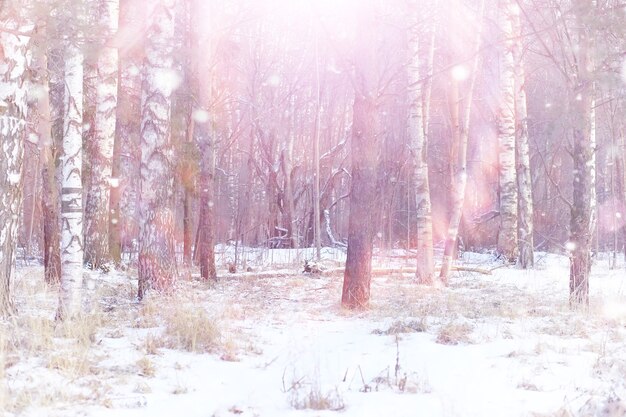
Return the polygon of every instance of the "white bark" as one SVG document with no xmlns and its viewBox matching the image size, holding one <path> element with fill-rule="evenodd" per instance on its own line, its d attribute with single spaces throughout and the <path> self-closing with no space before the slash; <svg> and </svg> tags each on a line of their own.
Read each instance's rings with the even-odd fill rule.
<svg viewBox="0 0 626 417">
<path fill-rule="evenodd" d="M 11 298 L 11 278 L 15 261 L 18 229 L 22 200 L 22 167 L 24 148 L 24 136 L 26 121 L 27 104 L 24 77 L 27 64 L 27 47 L 31 38 L 24 36 L 19 36 L 0 30 L 0 48 L 4 53 L 4 59 L 0 61 L 0 191 L 0 259 L 0 316 L 10 314 L 13 309 Z M 0 23 L 5 27 L 19 31 L 26 31 L 12 20 L 5 20 Z"/>
<path fill-rule="evenodd" d="M 439 277 L 443 284 L 447 284 L 449 274 L 452 268 L 453 256 L 455 252 L 463 209 L 465 201 L 465 191 L 467 183 L 467 151 L 474 89 L 480 61 L 480 50 L 482 39 L 485 0 L 481 0 L 479 8 L 479 21 L 474 48 L 474 54 L 467 93 L 464 98 L 465 109 L 461 115 L 461 99 L 459 95 L 459 81 L 454 79 L 451 91 L 451 109 L 453 136 L 453 146 L 457 146 L 457 161 L 452 161 L 453 167 L 453 176 L 451 185 L 452 207 Z"/>
<path fill-rule="evenodd" d="M 142 87 L 141 155 L 139 211 L 140 226 L 139 241 L 139 296 L 140 300 L 150 289 L 166 291 L 172 288 L 176 277 L 174 250 L 172 201 L 173 197 L 173 182 L 170 123 L 171 109 L 171 97 L 177 83 L 176 75 L 173 70 L 174 18 L 174 2 L 170 0 L 151 0 L 147 3 L 150 21 L 147 36 L 145 63 L 145 77 Z"/>
<path fill-rule="evenodd" d="M 420 69 L 420 44 L 418 9 L 417 4 L 410 2 L 409 37 L 409 62 L 407 67 L 408 85 L 408 136 L 414 165 L 412 175 L 416 203 L 417 219 L 417 257 L 416 279 L 419 283 L 432 284 L 434 275 L 434 265 L 432 221 L 426 139 L 424 125 L 424 108 Z"/>
<path fill-rule="evenodd" d="M 108 234 L 109 218 L 109 208 L 113 150 L 116 125 L 117 85 L 118 51 L 110 42 L 117 31 L 119 15 L 119 0 L 100 0 L 98 9 L 99 26 L 106 40 L 99 54 L 97 62 L 97 79 L 96 108 L 94 134 L 89 140 L 93 140 L 90 157 L 91 165 L 91 179 L 85 207 L 85 260 L 95 268 L 99 267 L 109 259 L 109 238 Z"/>
<path fill-rule="evenodd" d="M 64 128 L 62 156 L 61 219 L 62 224 L 61 239 L 61 260 L 62 268 L 59 306 L 57 317 L 61 319 L 70 318 L 77 315 L 81 312 L 81 298 L 83 255 L 82 154 L 83 104 L 83 52 L 71 39 L 66 45 L 65 76 L 64 109 Z"/>
<path fill-rule="evenodd" d="M 517 180 L 518 194 L 518 238 L 519 252 L 518 263 L 521 268 L 525 269 L 534 267 L 533 219 L 532 181 L 530 169 L 529 144 L 527 112 L 527 106 L 523 52 L 523 47 L 521 35 L 520 11 L 518 7 L 511 8 L 514 41 L 513 48 L 513 55 L 515 63 L 515 99 L 516 133 Z"/>
<path fill-rule="evenodd" d="M 515 64 L 513 54 L 513 31 L 512 18 L 514 5 L 512 0 L 502 0 L 501 4 L 500 19 L 501 43 L 500 98 L 497 118 L 499 150 L 500 223 L 498 238 L 498 252 L 510 262 L 515 262 L 518 256 L 517 235 L 517 192 L 515 158 L 515 89 L 514 85 L 515 77 Z"/>
</svg>

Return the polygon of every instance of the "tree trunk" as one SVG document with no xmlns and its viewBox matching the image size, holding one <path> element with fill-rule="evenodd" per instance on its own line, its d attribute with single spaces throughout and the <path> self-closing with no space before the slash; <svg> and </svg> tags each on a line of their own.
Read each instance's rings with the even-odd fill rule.
<svg viewBox="0 0 626 417">
<path fill-rule="evenodd" d="M 441 269 L 439 277 L 443 284 L 447 284 L 449 274 L 452 267 L 452 263 L 456 250 L 458 236 L 463 210 L 467 180 L 467 151 L 473 94 L 480 58 L 479 53 L 482 41 L 482 36 L 485 0 L 481 0 L 479 11 L 479 20 L 473 60 L 469 85 L 465 99 L 465 109 L 462 121 L 460 112 L 461 102 L 459 95 L 459 81 L 453 76 L 451 95 L 453 142 L 457 144 L 458 150 L 452 162 L 451 192 L 452 196 L 452 208 L 447 232 Z"/>
<path fill-rule="evenodd" d="M 172 289 L 177 276 L 174 243 L 173 194 L 173 168 L 170 121 L 171 113 L 171 98 L 174 87 L 172 68 L 173 62 L 174 6 L 171 0 L 150 0 L 147 4 L 149 26 L 147 31 L 146 54 L 144 66 L 145 78 L 142 85 L 141 116 L 141 182 L 139 194 L 139 221 L 140 225 L 139 240 L 138 296 L 140 300 L 152 289 L 163 292 Z"/>
<path fill-rule="evenodd" d="M 515 262 L 518 256 L 517 233 L 517 217 L 518 201 L 515 156 L 516 147 L 515 142 L 516 137 L 515 98 L 515 63 L 513 55 L 513 28 L 512 23 L 514 6 L 511 0 L 504 0 L 500 2 L 502 9 L 500 13 L 500 28 L 502 49 L 500 51 L 500 93 L 497 117 L 499 152 L 499 201 L 500 223 L 497 245 L 498 253 L 504 257 L 508 262 Z"/>
<path fill-rule="evenodd" d="M 64 125 L 62 169 L 61 206 L 61 220 L 62 224 L 61 239 L 61 257 L 62 269 L 60 294 L 57 318 L 62 319 L 70 318 L 77 315 L 81 312 L 81 297 L 83 257 L 83 233 L 82 140 L 83 118 L 83 54 L 79 46 L 75 44 L 72 38 L 66 45 L 64 107 Z"/>
<path fill-rule="evenodd" d="M 515 66 L 515 84 L 516 156 L 518 199 L 518 223 L 517 236 L 519 248 L 518 264 L 523 269 L 533 268 L 534 264 L 533 214 L 532 181 L 530 168 L 528 122 L 523 51 L 522 35 L 519 8 L 515 6 L 508 9 L 512 15 L 513 35 L 513 55 Z"/>
<path fill-rule="evenodd" d="M 59 162 L 59 146 L 62 142 L 63 130 L 62 124 L 63 96 L 63 62 L 60 49 L 56 49 L 51 52 L 49 61 L 46 54 L 42 52 L 40 68 L 47 69 L 47 75 L 41 74 L 43 86 L 50 93 L 39 95 L 38 110 L 41 115 L 39 125 L 39 142 L 42 165 L 41 171 L 42 187 L 41 201 L 42 213 L 44 269 L 44 275 L 46 283 L 55 284 L 60 281 L 61 273 L 60 246 L 61 233 L 60 228 L 60 207 L 57 168 Z"/>
<path fill-rule="evenodd" d="M 109 228 L 110 194 L 112 183 L 112 163 L 116 124 L 117 91 L 118 71 L 118 51 L 111 42 L 117 31 L 119 15 L 119 0 L 98 0 L 99 27 L 105 40 L 97 60 L 97 80 L 96 107 L 94 135 L 89 138 L 93 141 L 90 147 L 90 178 L 85 209 L 85 262 L 95 269 L 109 261 Z"/>
<path fill-rule="evenodd" d="M 283 190 L 282 207 L 284 215 L 284 220 L 283 224 L 287 232 L 287 236 L 289 239 L 288 247 L 293 248 L 299 248 L 298 238 L 294 226 L 295 208 L 293 182 L 292 174 L 293 172 L 293 152 L 296 133 L 296 125 L 295 120 L 296 114 L 295 99 L 293 96 L 290 101 L 290 124 L 289 133 L 286 137 L 284 147 L 281 152 L 281 167 L 283 174 Z"/>
<path fill-rule="evenodd" d="M 215 223 L 214 219 L 215 215 L 215 186 L 214 182 L 215 162 L 215 149 L 214 140 L 210 135 L 212 133 L 207 131 L 209 127 L 205 125 L 196 127 L 198 132 L 196 137 L 199 144 L 201 155 L 201 168 L 199 184 L 200 186 L 200 236 L 198 253 L 201 278 L 206 281 L 217 281 L 217 276 L 215 262 L 214 244 L 215 240 Z"/>
<path fill-rule="evenodd" d="M 350 196 L 350 206 L 348 240 L 348 246 L 342 293 L 342 306 L 349 308 L 364 308 L 369 306 L 374 229 L 377 222 L 375 214 L 379 203 L 378 170 L 378 162 L 380 149 L 379 114 L 377 99 L 377 80 L 376 33 L 376 14 L 373 0 L 365 0 L 357 12 L 357 44 L 355 48 L 355 95 L 353 107 L 353 120 L 351 140 L 352 152 L 352 180 Z"/>
<path fill-rule="evenodd" d="M 591 44 L 589 29 L 585 24 L 592 5 L 585 2 L 579 1 L 581 7 L 577 16 L 578 29 L 578 58 L 579 62 L 575 88 L 571 89 L 570 101 L 574 110 L 573 125 L 573 200 L 571 208 L 570 231 L 570 303 L 571 307 L 587 306 L 589 302 L 589 275 L 591 267 L 591 249 L 594 224 L 595 200 L 595 132 L 593 132 L 593 83 L 590 72 L 592 62 L 589 49 Z"/>
<path fill-rule="evenodd" d="M 0 31 L 0 48 L 3 52 L 4 57 L 0 65 L 0 100 L 2 111 L 0 115 L 0 189 L 2 193 L 0 200 L 0 317 L 10 315 L 14 310 L 11 295 L 11 279 L 16 257 L 17 239 L 21 212 L 22 196 L 22 168 L 27 107 L 25 75 L 27 67 L 27 48 L 31 37 L 13 35 L 5 31 Z M 12 20 L 4 20 L 2 25 L 7 25 L 9 29 L 24 30 Z"/>
<path fill-rule="evenodd" d="M 215 181 L 216 136 L 213 129 L 214 119 L 211 115 L 213 110 L 210 106 L 214 89 L 214 78 L 211 63 L 206 57 L 211 55 L 210 22 L 197 20 L 201 16 L 211 16 L 210 6 L 201 0 L 193 0 L 191 12 L 193 27 L 198 29 L 192 34 L 192 67 L 191 76 L 192 90 L 198 92 L 198 111 L 205 112 L 208 117 L 194 125 L 194 138 L 200 153 L 200 176 L 199 180 L 200 200 L 200 211 L 198 231 L 198 260 L 202 279 L 206 281 L 217 281 L 217 276 L 215 262 L 215 208 L 216 204 Z"/>
<path fill-rule="evenodd" d="M 407 67 L 408 83 L 408 136 L 414 165 L 412 173 L 416 205 L 417 245 L 417 256 L 416 281 L 421 284 L 432 284 L 434 276 L 434 265 L 432 219 L 427 154 L 427 145 L 424 127 L 424 114 L 422 84 L 420 69 L 420 51 L 419 20 L 417 4 L 411 2 L 409 35 L 409 63 Z"/>
<path fill-rule="evenodd" d="M 123 0 L 120 4 L 120 32 L 125 34 L 126 43 L 120 50 L 120 63 L 116 117 L 116 133 L 112 172 L 113 178 L 117 179 L 118 186 L 111 189 L 110 244 L 111 259 L 117 264 L 121 263 L 123 248 L 132 245 L 138 237 L 138 201 L 141 152 L 140 148 L 141 106 L 141 62 L 143 53 L 142 44 L 143 0 Z"/>
<path fill-rule="evenodd" d="M 317 28 L 314 35 L 315 59 L 315 68 L 316 88 L 315 92 L 316 98 L 315 130 L 314 145 L 314 165 L 313 210 L 313 232 L 316 251 L 316 260 L 321 261 L 321 230 L 320 179 L 320 146 L 321 124 L 321 99 L 319 47 Z M 374 65 L 374 60 L 370 62 Z"/>
</svg>

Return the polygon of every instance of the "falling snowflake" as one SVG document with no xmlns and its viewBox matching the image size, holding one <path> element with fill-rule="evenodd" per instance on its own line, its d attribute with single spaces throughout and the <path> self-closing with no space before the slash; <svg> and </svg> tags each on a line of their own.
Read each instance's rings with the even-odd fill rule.
<svg viewBox="0 0 626 417">
<path fill-rule="evenodd" d="M 139 67 L 135 65 L 132 65 L 128 70 L 129 75 L 134 76 L 135 76 L 139 75 L 140 71 Z"/>
<path fill-rule="evenodd" d="M 156 70 L 153 80 L 157 89 L 164 95 L 168 96 L 180 86 L 183 80 L 180 74 L 176 71 L 171 69 L 164 68 Z"/>
<path fill-rule="evenodd" d="M 115 188 L 119 187 L 119 178 L 115 178 L 113 177 L 109 179 L 109 183 L 111 187 L 111 188 Z"/>
<path fill-rule="evenodd" d="M 267 85 L 273 87 L 277 87 L 280 85 L 280 81 L 281 81 L 279 76 L 275 74 L 274 74 L 270 76 L 269 76 L 266 82 Z"/>
<path fill-rule="evenodd" d="M 570 252 L 574 251 L 576 248 L 576 243 L 571 241 L 567 241 L 565 245 L 565 249 Z"/>
<path fill-rule="evenodd" d="M 454 67 L 453 67 L 451 71 L 451 75 L 454 80 L 457 81 L 462 81 L 466 80 L 469 76 L 469 69 L 464 65 L 458 65 Z"/>
<path fill-rule="evenodd" d="M 205 123 L 209 121 L 209 113 L 206 111 L 202 109 L 195 109 L 192 114 L 193 120 L 197 123 Z"/>
<path fill-rule="evenodd" d="M 621 77 L 624 84 L 626 84 L 626 58 L 624 58 L 623 62 L 622 60 L 621 73 Z"/>
</svg>

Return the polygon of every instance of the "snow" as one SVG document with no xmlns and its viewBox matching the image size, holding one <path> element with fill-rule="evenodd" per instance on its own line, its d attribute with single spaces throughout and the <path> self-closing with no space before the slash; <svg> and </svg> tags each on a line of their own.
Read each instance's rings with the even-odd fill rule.
<svg viewBox="0 0 626 417">
<path fill-rule="evenodd" d="M 0 408 L 4 397 L 8 416 L 192 416 L 344 416 L 348 417 L 401 416 L 619 416 L 620 399 L 626 399 L 626 283 L 623 270 L 608 270 L 608 255 L 598 256 L 592 272 L 590 311 L 571 311 L 568 306 L 568 260 L 565 256 L 537 253 L 537 269 L 526 271 L 500 265 L 492 254 L 462 253 L 462 265 L 493 271 L 489 274 L 455 272 L 447 288 L 418 287 L 412 280 L 413 271 L 402 250 L 379 254 L 375 257 L 371 309 L 357 313 L 340 308 L 341 274 L 331 268 L 346 259 L 342 250 L 324 248 L 322 264 L 328 268 L 321 274 L 302 274 L 302 260 L 313 258 L 314 249 L 299 250 L 238 248 L 238 257 L 254 268 L 252 272 L 230 274 L 220 268 L 220 281 L 213 286 L 200 281 L 193 270 L 189 279 L 180 281 L 174 299 L 156 295 L 140 306 L 133 298 L 136 284 L 133 271 L 105 273 L 86 272 L 96 287 L 88 293 L 88 304 L 103 310 L 92 341 L 82 352 L 55 330 L 49 339 L 31 336 L 31 346 L 12 353 L 7 350 L 5 378 L 9 396 L 3 397 L 0 388 Z M 184 310 L 196 317 L 206 314 L 221 333 L 215 346 L 202 353 L 192 353 L 166 343 L 150 349 L 151 341 L 166 340 L 167 312 Z M 55 290 L 41 286 L 41 267 L 19 267 L 15 294 L 22 328 L 10 330 L 19 335 L 44 315 L 52 318 L 56 299 Z M 83 355 L 89 366 L 78 372 L 69 372 L 62 358 L 66 348 Z M 218 266 L 235 257 L 234 245 L 217 246 Z M 299 410 L 312 398 L 322 398 L 323 410 Z M 38 339 L 47 340 L 49 347 L 33 348 Z"/>
<path fill-rule="evenodd" d="M 465 81 L 469 76 L 469 69 L 464 65 L 457 65 L 452 68 L 451 73 L 452 78 L 456 81 Z"/>
<path fill-rule="evenodd" d="M 209 113 L 205 110 L 201 109 L 197 109 L 193 111 L 192 116 L 193 120 L 197 123 L 204 123 L 208 122 L 210 117 Z"/>
</svg>

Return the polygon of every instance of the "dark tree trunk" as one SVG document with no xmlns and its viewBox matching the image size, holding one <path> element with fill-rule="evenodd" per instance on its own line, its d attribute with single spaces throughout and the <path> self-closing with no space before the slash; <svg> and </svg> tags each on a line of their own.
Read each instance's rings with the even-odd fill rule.
<svg viewBox="0 0 626 417">
<path fill-rule="evenodd" d="M 118 88 L 118 97 L 116 113 L 116 136 L 114 144 L 113 168 L 112 175 L 118 182 L 117 187 L 112 187 L 110 209 L 111 207 L 109 244 L 112 261 L 117 264 L 121 263 L 124 246 L 137 239 L 138 235 L 138 226 L 137 215 L 140 169 L 140 131 L 141 109 L 141 76 L 140 71 L 143 52 L 142 31 L 142 0 L 125 0 L 120 3 L 120 30 L 127 33 L 132 42 L 128 42 L 120 50 L 120 64 Z"/>
<path fill-rule="evenodd" d="M 40 124 L 40 139 L 42 159 L 42 193 L 41 197 L 43 238 L 44 272 L 45 281 L 49 284 L 55 284 L 60 282 L 61 272 L 60 245 L 61 232 L 60 227 L 60 210 L 59 189 L 60 169 L 59 152 L 63 138 L 63 119 L 62 114 L 64 94 L 63 76 L 64 68 L 61 49 L 51 49 L 45 62 L 48 72 L 48 87 L 49 95 L 40 97 L 39 111 L 44 114 L 44 119 L 49 117 L 49 122 Z"/>
<path fill-rule="evenodd" d="M 593 82 L 590 72 L 592 62 L 589 49 L 591 44 L 590 31 L 586 23 L 592 8 L 590 3 L 581 2 L 581 7 L 577 14 L 579 51 L 578 58 L 580 62 L 574 85 L 570 93 L 570 102 L 574 111 L 573 128 L 573 200 L 571 208 L 570 231 L 570 303 L 572 307 L 589 305 L 589 275 L 591 267 L 591 251 L 596 203 L 595 186 L 595 148 Z"/>
<path fill-rule="evenodd" d="M 214 147 L 212 139 L 205 134 L 198 132 L 202 157 L 201 161 L 200 186 L 200 216 L 198 252 L 200 270 L 202 279 L 206 281 L 211 280 L 216 282 L 217 278 L 215 263 L 214 243 L 215 239 L 215 223 L 214 219 L 215 213 L 214 206 L 215 208 L 214 161 Z"/>
<path fill-rule="evenodd" d="M 211 64 L 206 57 L 210 55 L 211 46 L 209 34 L 210 22 L 196 20 L 201 16 L 210 15 L 210 5 L 201 0 L 194 0 L 191 4 L 191 22 L 193 27 L 198 29 L 191 34 L 191 46 L 192 50 L 191 67 L 191 90 L 198 93 L 199 111 L 207 114 L 206 120 L 194 124 L 193 132 L 196 145 L 200 153 L 200 175 L 198 187 L 200 195 L 200 209 L 197 245 L 197 254 L 202 280 L 217 281 L 215 262 L 214 244 L 215 238 L 215 210 L 216 202 L 214 178 L 215 174 L 216 140 L 211 113 L 211 103 L 214 79 Z"/>
<path fill-rule="evenodd" d="M 347 257 L 343 284 L 342 305 L 350 309 L 368 307 L 370 296 L 371 266 L 375 225 L 379 223 L 374 215 L 379 201 L 378 184 L 377 180 L 380 139 L 378 130 L 377 79 L 375 48 L 375 24 L 374 1 L 364 0 L 358 18 L 356 56 L 356 88 L 353 109 L 352 144 L 352 181 L 350 197 L 350 208 Z"/>
</svg>

